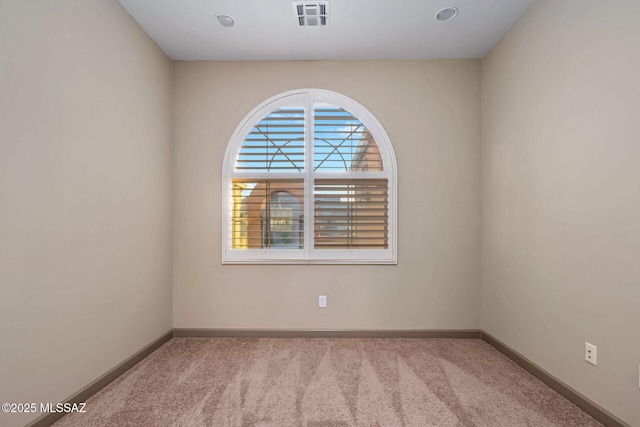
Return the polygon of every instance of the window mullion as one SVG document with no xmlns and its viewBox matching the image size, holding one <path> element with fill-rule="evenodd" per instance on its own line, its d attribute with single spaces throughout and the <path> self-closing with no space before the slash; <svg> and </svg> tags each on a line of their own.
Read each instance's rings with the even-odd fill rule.
<svg viewBox="0 0 640 427">
<path fill-rule="evenodd" d="M 314 143 L 313 138 L 314 132 L 313 128 L 314 124 L 314 100 L 312 94 L 308 94 L 306 98 L 305 113 L 305 158 L 304 201 L 304 250 L 306 259 L 311 259 L 314 244 L 313 239 L 314 235 L 313 230 L 314 223 L 313 198 L 314 154 Z"/>
</svg>

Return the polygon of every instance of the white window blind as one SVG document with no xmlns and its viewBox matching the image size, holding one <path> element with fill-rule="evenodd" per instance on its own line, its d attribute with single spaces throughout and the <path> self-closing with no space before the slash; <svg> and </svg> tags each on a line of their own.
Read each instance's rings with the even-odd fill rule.
<svg viewBox="0 0 640 427">
<path fill-rule="evenodd" d="M 282 108 L 267 115 L 255 125 L 244 139 L 237 161 L 236 170 L 241 171 L 257 171 L 261 172 L 274 171 L 304 171 L 304 136 L 305 120 L 303 108 Z"/>
<path fill-rule="evenodd" d="M 362 122 L 344 109 L 328 105 L 323 105 L 314 107 L 314 170 L 319 171 L 383 171 L 382 159 L 376 143 L 370 132 Z"/>
<path fill-rule="evenodd" d="M 388 248 L 388 181 L 383 179 L 362 179 L 356 180 L 324 179 L 315 181 L 314 188 L 314 248 L 341 248 L 345 249 L 366 248 Z"/>
</svg>

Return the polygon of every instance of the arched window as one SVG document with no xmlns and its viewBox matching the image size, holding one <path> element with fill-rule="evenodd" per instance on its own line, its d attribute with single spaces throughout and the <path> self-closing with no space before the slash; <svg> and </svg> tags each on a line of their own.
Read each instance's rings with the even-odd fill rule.
<svg viewBox="0 0 640 427">
<path fill-rule="evenodd" d="M 385 131 L 371 113 L 354 100 L 334 92 L 314 89 L 286 92 L 268 100 L 253 110 L 236 129 L 227 148 L 223 168 L 223 263 L 396 263 L 396 163 L 392 147 Z"/>
</svg>

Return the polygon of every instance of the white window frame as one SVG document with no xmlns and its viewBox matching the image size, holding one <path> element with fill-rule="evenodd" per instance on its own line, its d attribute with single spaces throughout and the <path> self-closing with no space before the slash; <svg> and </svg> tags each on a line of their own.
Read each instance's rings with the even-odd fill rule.
<svg viewBox="0 0 640 427">
<path fill-rule="evenodd" d="M 397 264 L 397 171 L 395 155 L 389 137 L 380 123 L 365 107 L 347 96 L 335 92 L 318 89 L 300 89 L 279 94 L 265 101 L 252 110 L 236 128 L 227 146 L 222 169 L 222 264 Z M 313 249 L 314 230 L 313 211 L 314 179 L 358 178 L 371 179 L 382 178 L 388 180 L 388 247 L 384 249 Z M 304 249 L 232 249 L 231 244 L 232 227 L 231 222 L 233 203 L 231 182 L 233 178 L 270 179 L 304 179 Z M 316 102 L 328 103 L 346 110 L 361 121 L 371 133 L 377 144 L 383 163 L 383 171 L 318 172 L 313 170 L 314 159 L 313 128 L 313 109 Z M 245 138 L 257 123 L 270 113 L 291 103 L 297 103 L 305 106 L 305 167 L 303 172 L 292 171 L 280 172 L 261 172 L 249 171 L 239 172 L 234 169 Z"/>
</svg>

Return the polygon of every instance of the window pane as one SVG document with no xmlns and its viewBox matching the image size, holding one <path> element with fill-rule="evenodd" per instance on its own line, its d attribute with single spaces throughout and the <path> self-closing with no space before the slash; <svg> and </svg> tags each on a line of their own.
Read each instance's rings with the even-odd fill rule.
<svg viewBox="0 0 640 427">
<path fill-rule="evenodd" d="M 383 171 L 382 159 L 376 142 L 369 131 L 360 120 L 347 111 L 329 104 L 316 104 L 314 110 L 314 170 L 321 171 Z"/>
<path fill-rule="evenodd" d="M 388 183 L 386 179 L 366 180 L 338 180 L 316 180 L 314 184 L 314 248 L 318 249 L 327 248 L 331 249 L 340 248 L 388 248 Z"/>
<path fill-rule="evenodd" d="M 232 249 L 281 248 L 304 248 L 304 185 L 302 180 L 268 180 L 232 179 L 232 202 L 231 231 Z"/>
<path fill-rule="evenodd" d="M 236 171 L 255 171 L 259 172 L 276 171 L 291 171 L 296 172 L 304 170 L 304 108 L 292 106 L 276 110 L 266 116 L 256 124 L 245 138 L 236 163 Z"/>
</svg>

